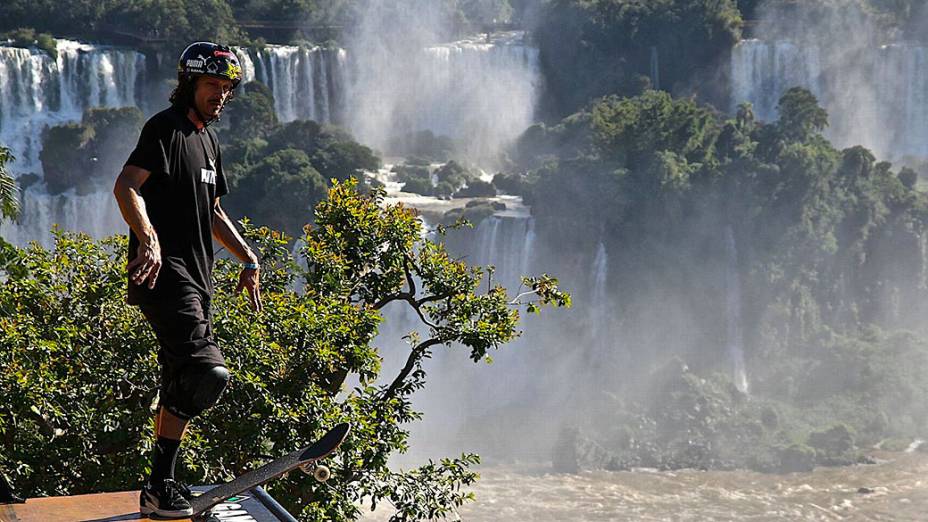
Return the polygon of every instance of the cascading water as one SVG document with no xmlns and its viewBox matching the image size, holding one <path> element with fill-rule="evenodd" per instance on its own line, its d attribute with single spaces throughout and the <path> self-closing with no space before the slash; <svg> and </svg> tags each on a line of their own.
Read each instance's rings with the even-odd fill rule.
<svg viewBox="0 0 928 522">
<path fill-rule="evenodd" d="M 604 242 L 599 242 L 597 246 L 590 270 L 589 285 L 590 302 L 588 304 L 589 310 L 591 338 L 593 342 L 592 352 L 587 355 L 595 365 L 602 363 L 602 355 L 611 351 L 613 341 L 611 324 L 612 318 L 609 294 L 607 290 L 608 266 L 608 255 Z"/>
<path fill-rule="evenodd" d="M 770 42 L 752 39 L 739 42 L 732 51 L 731 74 L 732 111 L 739 103 L 750 102 L 757 117 L 764 121 L 775 121 L 777 117 L 777 105 L 780 98 L 789 88 L 796 86 L 805 87 L 818 97 L 822 97 L 824 89 L 820 82 L 822 72 L 817 48 L 802 47 L 790 41 L 778 41 Z"/>
<path fill-rule="evenodd" d="M 119 107 L 139 105 L 136 86 L 144 79 L 146 57 L 137 51 L 89 45 L 67 40 L 57 40 L 57 60 L 39 50 L 0 47 L 0 142 L 12 150 L 17 159 L 8 168 L 17 177 L 29 173 L 42 174 L 40 159 L 42 130 L 49 126 L 80 121 L 85 109 L 93 107 Z M 17 223 L 4 222 L 0 227 L 0 236 L 13 243 L 22 245 L 35 239 L 48 246 L 51 241 L 50 230 L 56 224 L 68 229 L 82 230 L 98 237 L 122 231 L 124 227 L 111 193 L 79 195 L 71 193 L 60 195 L 47 195 L 41 182 L 28 187 L 23 193 L 21 214 Z"/>
<path fill-rule="evenodd" d="M 737 245 L 733 229 L 730 225 L 725 228 L 725 236 L 724 240 L 727 260 L 726 283 L 727 350 L 732 368 L 732 379 L 737 389 L 743 393 L 747 393 L 749 389 L 744 357 L 741 309 L 741 290 L 739 270 Z"/>
<path fill-rule="evenodd" d="M 535 219 L 528 219 L 524 247 L 522 250 L 522 263 L 519 270 L 520 275 L 530 275 L 531 267 L 531 262 L 533 258 L 536 239 L 535 224 Z"/>
<path fill-rule="evenodd" d="M 43 51 L 0 46 L 0 142 L 13 150 L 17 158 L 11 169 L 14 174 L 42 172 L 39 157 L 42 129 L 47 126 L 80 121 L 84 110 L 91 107 L 120 107 L 137 105 L 136 87 L 145 71 L 145 56 L 133 50 L 94 46 L 67 40 L 58 40 L 56 61 Z"/>
<path fill-rule="evenodd" d="M 119 233 L 125 233 L 127 227 L 123 221 L 111 192 L 107 191 L 80 195 L 72 192 L 59 195 L 46 194 L 40 187 L 32 186 L 23 193 L 20 217 L 16 223 L 6 222 L 0 223 L 0 237 L 13 244 L 23 246 L 32 241 L 37 241 L 47 248 L 52 246 L 52 238 L 50 231 L 56 226 L 66 230 L 85 232 L 93 237 L 100 238 Z"/>
<path fill-rule="evenodd" d="M 432 360 L 425 364 L 430 376 L 429 393 L 415 396 L 415 405 L 425 413 L 423 423 L 414 427 L 413 434 L 418 451 L 435 457 L 443 455 L 451 448 L 487 451 L 496 454 L 513 445 L 509 442 L 498 441 L 495 448 L 488 443 L 496 438 L 510 436 L 512 425 L 500 426 L 500 422 L 518 424 L 523 420 L 506 412 L 524 410 L 526 405 L 551 398 L 544 390 L 554 380 L 549 373 L 556 373 L 558 368 L 543 372 L 543 356 L 538 352 L 539 344 L 533 317 L 524 317 L 520 327 L 526 332 L 524 336 L 496 351 L 491 351 L 492 365 L 470 363 L 465 350 L 456 348 L 451 350 L 437 349 Z M 512 297 L 518 291 L 521 277 L 535 266 L 535 221 L 530 216 L 503 216 L 486 217 L 475 230 L 464 233 L 466 237 L 450 236 L 452 253 L 462 257 L 471 265 L 491 265 L 495 266 L 494 281 L 505 286 Z M 408 349 L 399 342 L 401 336 L 415 329 L 422 330 L 415 315 L 408 311 L 390 310 L 377 346 L 385 346 L 387 354 L 408 353 Z M 546 455 L 548 446 L 536 447 L 534 442 L 514 450 Z M 385 357 L 385 378 L 392 378 L 391 369 L 400 365 L 394 356 Z M 534 429 L 538 424 L 526 425 L 522 429 Z M 486 292 L 486 279 L 479 291 Z"/>
<path fill-rule="evenodd" d="M 411 130 L 427 129 L 461 138 L 461 154 L 474 160 L 492 156 L 531 124 L 539 75 L 537 50 L 525 45 L 521 33 L 504 34 L 418 48 L 414 76 L 402 76 L 404 89 L 386 89 L 397 76 L 384 78 L 384 69 L 359 50 L 350 57 L 347 49 L 272 45 L 259 50 L 239 49 L 247 81 L 254 79 L 267 83 L 274 95 L 279 120 L 312 119 L 321 122 L 347 124 L 362 142 L 379 147 L 399 128 Z M 26 173 L 41 174 L 41 134 L 44 127 L 79 121 L 87 107 L 139 106 L 137 87 L 145 81 L 145 56 L 135 51 L 59 40 L 57 61 L 37 50 L 0 47 L 0 143 L 11 148 L 18 161 L 9 166 L 16 177 Z M 19 244 L 32 240 L 50 244 L 49 228 L 56 223 L 66 229 L 91 230 L 95 236 L 121 232 L 125 229 L 109 191 L 103 194 L 49 196 L 40 182 L 26 189 L 19 224 L 4 223 L 0 231 L 5 238 Z"/>
<path fill-rule="evenodd" d="M 840 147 L 861 144 L 875 151 L 878 157 L 894 160 L 907 156 L 928 158 L 928 49 L 921 46 L 901 43 L 855 49 L 824 49 L 815 44 L 773 39 L 767 40 L 752 39 L 739 42 L 731 53 L 731 109 L 743 102 L 752 102 L 756 116 L 765 121 L 774 121 L 778 118 L 776 107 L 779 99 L 790 87 L 799 86 L 810 90 L 829 114 L 829 126 L 825 134 Z"/>
<path fill-rule="evenodd" d="M 275 46 L 244 52 L 251 66 L 253 78 L 269 86 L 274 96 L 276 113 L 283 123 L 299 119 L 307 119 L 327 123 L 337 123 L 341 109 L 338 105 L 345 83 L 347 52 L 343 49 L 333 49 L 317 47 Z"/>
<path fill-rule="evenodd" d="M 457 151 L 460 156 L 476 162 L 495 160 L 498 153 L 511 143 L 532 123 L 540 84 L 540 68 L 537 49 L 524 44 L 524 33 L 504 33 L 415 49 L 390 49 L 373 37 L 364 38 L 351 49 L 352 71 L 347 95 L 351 102 L 346 109 L 346 125 L 360 140 L 381 150 L 402 147 L 402 138 L 414 132 L 428 131 L 457 140 Z"/>
</svg>

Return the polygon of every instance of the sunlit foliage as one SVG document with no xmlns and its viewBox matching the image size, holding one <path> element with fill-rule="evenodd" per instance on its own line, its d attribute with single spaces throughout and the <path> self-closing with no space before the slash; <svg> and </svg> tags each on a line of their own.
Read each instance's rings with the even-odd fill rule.
<svg viewBox="0 0 928 522">
<path fill-rule="evenodd" d="M 352 520 L 359 517 L 361 500 L 392 504 L 399 520 L 420 520 L 446 514 L 473 496 L 463 488 L 478 478 L 469 468 L 478 458 L 469 454 L 401 472 L 388 468 L 389 456 L 408 449 L 408 424 L 421 418 L 410 403 L 412 394 L 426 385 L 427 376 L 422 364 L 437 349 L 466 350 L 476 363 L 518 336 L 519 310 L 536 311 L 544 305 L 567 306 L 570 299 L 551 277 L 525 278 L 521 293 L 513 295 L 488 278 L 486 270 L 451 258 L 442 244 L 422 239 L 422 224 L 410 208 L 383 205 L 383 192 L 359 195 L 354 181 L 336 183 L 316 208 L 314 222 L 303 235 L 304 244 L 293 257 L 288 237 L 264 227 L 245 226 L 245 235 L 258 246 L 262 257 L 263 311 L 255 316 L 241 294 L 234 294 L 239 264 L 220 259 L 215 273 L 214 332 L 234 376 L 219 405 L 195 422 L 184 445 L 183 479 L 196 483 L 215 483 L 310 442 L 328 427 L 348 420 L 355 428 L 338 453 L 327 461 L 335 476 L 324 486 L 299 472 L 269 485 L 272 493 L 303 520 Z M 143 479 L 153 438 L 152 405 L 157 393 L 156 342 L 140 313 L 125 303 L 125 237 L 96 242 L 83 235 L 56 233 L 56 246 L 49 251 L 37 246 L 3 251 L 5 274 L 0 290 L 0 464 L 24 496 L 125 490 Z M 378 350 L 371 344 L 383 320 L 382 309 L 393 301 L 410 308 L 421 320 L 418 334 L 410 334 L 406 363 L 397 375 L 382 375 Z M 350 374 L 357 383 L 351 390 L 342 384 Z"/>
</svg>

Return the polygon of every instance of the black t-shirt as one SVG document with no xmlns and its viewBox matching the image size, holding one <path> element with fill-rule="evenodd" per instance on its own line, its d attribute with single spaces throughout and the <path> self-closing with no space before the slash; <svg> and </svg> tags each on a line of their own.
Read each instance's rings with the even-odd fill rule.
<svg viewBox="0 0 928 522">
<path fill-rule="evenodd" d="M 129 281 L 128 300 L 130 304 L 149 303 L 175 298 L 192 290 L 199 292 L 209 299 L 212 293 L 211 274 L 213 262 L 212 237 L 212 224 L 214 201 L 228 192 L 226 179 L 222 169 L 220 151 L 216 134 L 209 128 L 199 132 L 184 112 L 172 107 L 157 114 L 147 121 L 141 132 L 137 146 L 125 164 L 143 168 L 151 173 L 140 189 L 147 215 L 156 231 L 160 245 L 163 264 L 153 290 L 148 289 L 147 282 L 139 286 Z M 139 240 L 130 228 L 129 261 L 137 255 Z"/>
</svg>

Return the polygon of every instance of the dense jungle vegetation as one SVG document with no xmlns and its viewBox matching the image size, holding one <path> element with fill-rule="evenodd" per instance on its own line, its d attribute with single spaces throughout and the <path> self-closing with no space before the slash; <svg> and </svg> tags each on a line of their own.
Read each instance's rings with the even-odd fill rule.
<svg viewBox="0 0 928 522">
<path fill-rule="evenodd" d="M 284 36 L 275 43 L 287 43 L 292 39 L 340 38 L 343 31 L 351 29 L 372 0 L 135 0 L 131 1 L 45 0 L 38 1 L 8 0 L 0 4 L 0 34 L 20 28 L 31 28 L 38 32 L 105 42 L 115 40 L 125 42 L 125 34 L 147 41 L 149 46 L 173 50 L 192 41 L 206 39 L 233 44 L 249 45 L 263 33 L 248 23 L 256 21 L 294 23 L 299 27 L 275 34 Z M 505 24 L 522 18 L 532 4 L 530 0 L 437 0 L 450 24 L 449 39 L 457 35 L 474 32 L 487 25 Z"/>
<path fill-rule="evenodd" d="M 918 437 L 928 420 L 928 410 L 918 398 L 928 393 L 920 376 L 928 367 L 926 339 L 894 330 L 900 328 L 924 332 L 926 259 L 923 238 L 928 226 L 928 196 L 916 189 L 917 173 L 906 168 L 897 171 L 861 146 L 837 151 L 821 134 L 829 119 L 810 92 L 794 87 L 780 101 L 778 122 L 757 122 L 747 104 L 731 119 L 689 100 L 652 90 L 633 98 L 606 96 L 554 126 L 536 125 L 524 133 L 514 157 L 526 172 L 520 186 L 547 241 L 566 251 L 593 251 L 592 241 L 604 241 L 610 256 L 610 294 L 617 296 L 617 313 L 627 325 L 667 323 L 665 338 L 655 329 L 642 338 L 634 327 L 622 339 L 628 353 L 622 364 L 648 372 L 661 365 L 644 391 L 620 387 L 613 392 L 624 399 L 609 422 L 591 427 L 597 444 L 577 445 L 612 449 L 615 453 L 594 452 L 596 465 L 620 468 L 638 465 L 666 467 L 748 467 L 778 470 L 810 469 L 814 465 L 856 461 L 855 450 L 891 437 Z M 705 325 L 724 325 L 731 319 L 724 307 L 706 307 L 703 300 L 725 304 L 729 270 L 735 270 L 744 292 L 740 314 L 751 377 L 751 401 L 734 387 L 732 375 L 704 376 L 726 365 L 725 335 Z M 672 326 L 675 305 L 696 325 L 689 353 L 675 339 Z M 652 317 L 655 310 L 672 310 L 667 317 Z M 667 364 L 669 353 L 683 358 Z"/>
</svg>

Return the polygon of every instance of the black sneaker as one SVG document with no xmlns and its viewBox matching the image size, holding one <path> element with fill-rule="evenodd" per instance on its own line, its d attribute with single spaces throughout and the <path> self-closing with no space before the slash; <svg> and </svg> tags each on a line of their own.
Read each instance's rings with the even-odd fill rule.
<svg viewBox="0 0 928 522">
<path fill-rule="evenodd" d="M 175 484 L 176 484 L 181 495 L 185 500 L 189 501 L 193 499 L 195 495 L 188 485 L 180 481 L 175 480 Z"/>
<path fill-rule="evenodd" d="M 160 487 L 145 484 L 140 493 L 140 513 L 147 516 L 152 514 L 164 518 L 182 518 L 192 516 L 192 510 L 189 502 L 184 496 L 185 489 L 189 495 L 189 489 L 171 479 L 165 479 Z"/>
</svg>

